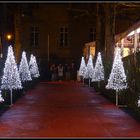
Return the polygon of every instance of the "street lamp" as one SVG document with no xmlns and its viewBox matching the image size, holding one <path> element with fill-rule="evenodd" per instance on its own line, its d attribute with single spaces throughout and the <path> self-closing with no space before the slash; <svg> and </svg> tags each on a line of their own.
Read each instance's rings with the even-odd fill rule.
<svg viewBox="0 0 140 140">
<path fill-rule="evenodd" d="M 9 32 L 7 34 L 6 32 L 5 40 L 7 45 L 5 46 L 9 45 L 7 46 L 12 45 L 13 45 L 14 41 L 14 37 L 13 33 Z"/>
<path fill-rule="evenodd" d="M 4 37 L 3 41 L 3 45 L 2 52 L 5 57 L 7 55 L 5 55 L 7 51 L 7 47 L 3 47 L 6 46 L 12 45 L 13 47 L 13 43 L 14 39 L 13 41 L 14 37 L 12 32 L 5 32 L 3 37 Z"/>
<path fill-rule="evenodd" d="M 6 38 L 9 42 L 12 38 L 12 35 L 8 33 L 6 36 Z"/>
</svg>

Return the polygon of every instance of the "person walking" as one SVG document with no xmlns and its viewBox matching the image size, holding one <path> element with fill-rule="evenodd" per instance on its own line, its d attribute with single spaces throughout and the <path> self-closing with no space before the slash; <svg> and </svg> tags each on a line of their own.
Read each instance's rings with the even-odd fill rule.
<svg viewBox="0 0 140 140">
<path fill-rule="evenodd" d="M 68 81 L 70 80 L 70 66 L 67 64 L 65 64 L 64 69 L 65 76 L 65 80 Z"/>
<path fill-rule="evenodd" d="M 61 81 L 63 80 L 64 73 L 64 69 L 61 63 L 60 65 L 59 63 L 58 68 L 58 80 Z"/>
<path fill-rule="evenodd" d="M 71 64 L 70 71 L 70 77 L 72 81 L 75 81 L 76 79 L 77 73 L 75 63 L 72 62 Z"/>
<path fill-rule="evenodd" d="M 55 81 L 56 80 L 55 71 L 55 64 L 52 64 L 50 67 L 51 77 L 51 81 Z"/>
</svg>

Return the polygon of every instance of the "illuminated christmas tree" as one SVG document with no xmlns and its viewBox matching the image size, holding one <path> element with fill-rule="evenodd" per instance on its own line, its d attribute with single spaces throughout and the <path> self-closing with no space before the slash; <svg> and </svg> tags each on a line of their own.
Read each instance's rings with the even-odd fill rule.
<svg viewBox="0 0 140 140">
<path fill-rule="evenodd" d="M 92 77 L 94 70 L 93 65 L 92 56 L 90 55 L 88 60 L 86 73 L 85 76 L 85 78 L 92 78 Z"/>
<path fill-rule="evenodd" d="M 1 89 L 0 91 L 0 102 L 3 102 L 4 100 L 1 94 Z"/>
<path fill-rule="evenodd" d="M 35 77 L 39 77 L 40 76 L 39 69 L 37 63 L 36 57 L 34 55 L 34 63 L 36 70 L 36 72 Z"/>
<path fill-rule="evenodd" d="M 101 54 L 102 53 L 98 52 L 97 60 L 96 61 L 93 75 L 92 76 L 92 81 L 99 81 L 104 80 L 104 68 L 102 63 Z"/>
<path fill-rule="evenodd" d="M 84 78 L 89 79 L 89 87 L 90 85 L 90 77 L 91 79 L 94 71 L 94 70 L 92 58 L 92 56 L 90 55 L 88 60 L 86 74 L 85 72 Z"/>
<path fill-rule="evenodd" d="M 140 106 L 140 96 L 137 102 L 138 106 L 139 108 Z"/>
<path fill-rule="evenodd" d="M 83 77 L 84 77 L 84 76 L 86 72 L 86 64 L 84 58 L 85 57 L 82 57 L 80 66 L 79 71 L 79 75 Z"/>
<path fill-rule="evenodd" d="M 116 106 L 118 103 L 118 91 L 122 90 L 127 88 L 127 84 L 126 77 L 124 69 L 121 55 L 121 51 L 120 48 L 116 47 L 115 51 L 115 55 L 113 64 L 110 76 L 109 77 L 107 86 L 106 84 L 106 89 L 111 89 L 116 90 Z"/>
<path fill-rule="evenodd" d="M 26 52 L 24 50 L 22 53 L 22 57 L 20 63 L 19 69 L 19 73 L 21 78 L 21 81 L 25 82 L 26 81 L 31 81 L 32 79 L 31 78 L 31 74 L 30 73 L 28 64 L 26 56 Z"/>
<path fill-rule="evenodd" d="M 30 72 L 32 77 L 37 78 L 40 76 L 37 63 L 36 58 L 36 57 L 31 54 L 30 58 L 29 67 Z"/>
<path fill-rule="evenodd" d="M 22 86 L 19 73 L 18 71 L 17 64 L 16 64 L 14 55 L 12 46 L 9 46 L 8 49 L 7 59 L 6 60 L 4 69 L 4 73 L 2 77 L 1 88 L 2 89 L 6 89 L 10 90 L 11 96 L 11 106 L 12 104 L 12 89 L 22 89 Z"/>
</svg>

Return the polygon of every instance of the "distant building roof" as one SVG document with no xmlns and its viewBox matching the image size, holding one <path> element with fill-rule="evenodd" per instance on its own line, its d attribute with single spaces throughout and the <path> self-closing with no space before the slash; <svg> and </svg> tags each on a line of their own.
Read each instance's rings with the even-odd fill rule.
<svg viewBox="0 0 140 140">
<path fill-rule="evenodd" d="M 117 35 L 115 35 L 115 42 L 117 42 L 126 36 L 131 32 L 136 29 L 140 27 L 140 21 L 137 22 L 129 28 L 127 28 L 129 29 L 124 32 Z"/>
</svg>

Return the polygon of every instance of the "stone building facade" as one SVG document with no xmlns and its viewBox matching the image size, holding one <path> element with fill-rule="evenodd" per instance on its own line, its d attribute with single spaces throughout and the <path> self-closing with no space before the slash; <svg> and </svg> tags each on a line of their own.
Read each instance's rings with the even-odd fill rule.
<svg viewBox="0 0 140 140">
<path fill-rule="evenodd" d="M 73 16 L 72 12 L 73 6 L 70 4 L 39 4 L 39 5 L 33 8 L 31 14 L 27 16 L 27 15 L 23 13 L 20 18 L 20 33 L 21 49 L 18 50 L 24 50 L 28 52 L 29 54 L 32 53 L 38 57 L 41 61 L 48 62 L 54 62 L 58 63 L 60 62 L 64 63 L 66 62 L 68 63 L 74 60 L 75 61 L 79 61 L 81 58 L 83 51 L 82 53 L 82 48 L 86 42 L 95 40 L 95 24 L 94 19 L 83 18 L 85 17 L 75 18 L 75 13 Z M 78 9 L 79 8 L 83 6 L 85 9 L 84 4 L 80 6 L 74 8 Z"/>
</svg>

